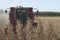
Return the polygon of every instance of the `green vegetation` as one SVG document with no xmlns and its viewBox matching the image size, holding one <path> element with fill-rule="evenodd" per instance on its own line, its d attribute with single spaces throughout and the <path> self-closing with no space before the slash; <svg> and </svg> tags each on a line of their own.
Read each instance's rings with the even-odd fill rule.
<svg viewBox="0 0 60 40">
<path fill-rule="evenodd" d="M 42 16 L 60 16 L 60 12 L 39 12 L 37 13 L 36 11 L 35 15 Z"/>
</svg>

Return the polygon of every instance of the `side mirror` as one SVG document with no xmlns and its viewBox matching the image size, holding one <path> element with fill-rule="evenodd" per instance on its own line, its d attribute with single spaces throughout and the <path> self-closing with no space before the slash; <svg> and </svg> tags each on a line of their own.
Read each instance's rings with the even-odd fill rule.
<svg viewBox="0 0 60 40">
<path fill-rule="evenodd" d="M 7 13 L 7 10 L 5 10 L 5 13 Z"/>
</svg>

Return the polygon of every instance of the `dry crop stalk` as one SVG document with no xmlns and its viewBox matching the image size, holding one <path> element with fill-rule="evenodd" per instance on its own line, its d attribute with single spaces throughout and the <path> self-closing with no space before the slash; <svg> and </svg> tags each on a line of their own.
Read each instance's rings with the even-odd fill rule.
<svg viewBox="0 0 60 40">
<path fill-rule="evenodd" d="M 17 40 L 17 33 L 16 28 L 17 30 L 15 23 L 14 25 L 10 25 L 12 26 L 13 36 L 13 40 Z M 11 24 L 11 23 L 10 22 L 10 24 Z"/>
<path fill-rule="evenodd" d="M 5 40 L 8 40 L 8 28 L 5 28 Z"/>
<path fill-rule="evenodd" d="M 13 38 L 14 36 L 14 40 L 17 40 L 17 35 L 16 26 L 14 24 L 13 30 L 14 35 Z"/>
<path fill-rule="evenodd" d="M 6 23 L 6 28 L 4 29 L 5 35 L 4 33 L 5 40 L 9 40 L 8 36 L 9 38 L 8 27 Z"/>
</svg>

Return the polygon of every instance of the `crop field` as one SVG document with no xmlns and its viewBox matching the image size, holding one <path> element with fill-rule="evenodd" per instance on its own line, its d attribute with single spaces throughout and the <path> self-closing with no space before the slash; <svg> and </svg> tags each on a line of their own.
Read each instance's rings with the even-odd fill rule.
<svg viewBox="0 0 60 40">
<path fill-rule="evenodd" d="M 39 17 L 42 21 L 43 22 L 49 22 L 52 24 L 51 28 L 52 26 L 53 30 L 59 37 L 60 39 L 60 17 Z"/>
<path fill-rule="evenodd" d="M 17 30 L 17 40 L 60 40 L 60 17 L 44 17 L 40 16 L 42 17 L 38 16 L 36 17 L 35 18 L 35 22 L 37 22 L 39 24 L 35 27 L 33 27 L 31 22 L 30 21 L 30 20 L 27 21 L 27 25 L 24 27 L 22 27 L 22 23 L 21 25 L 17 20 L 17 26 L 16 24 Z M 13 32 L 11 24 L 10 23 L 6 25 L 8 29 L 8 40 L 14 40 L 13 36 Z M 5 40 L 5 34 L 4 29 L 1 28 L 3 28 L 1 24 L 0 29 L 0 40 Z"/>
</svg>

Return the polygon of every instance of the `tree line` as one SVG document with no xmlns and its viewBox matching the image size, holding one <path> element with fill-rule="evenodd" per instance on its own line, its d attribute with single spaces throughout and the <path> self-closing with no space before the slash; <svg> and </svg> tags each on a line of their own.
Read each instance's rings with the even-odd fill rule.
<svg viewBox="0 0 60 40">
<path fill-rule="evenodd" d="M 35 15 L 42 16 L 60 16 L 60 12 L 35 12 Z"/>
</svg>

